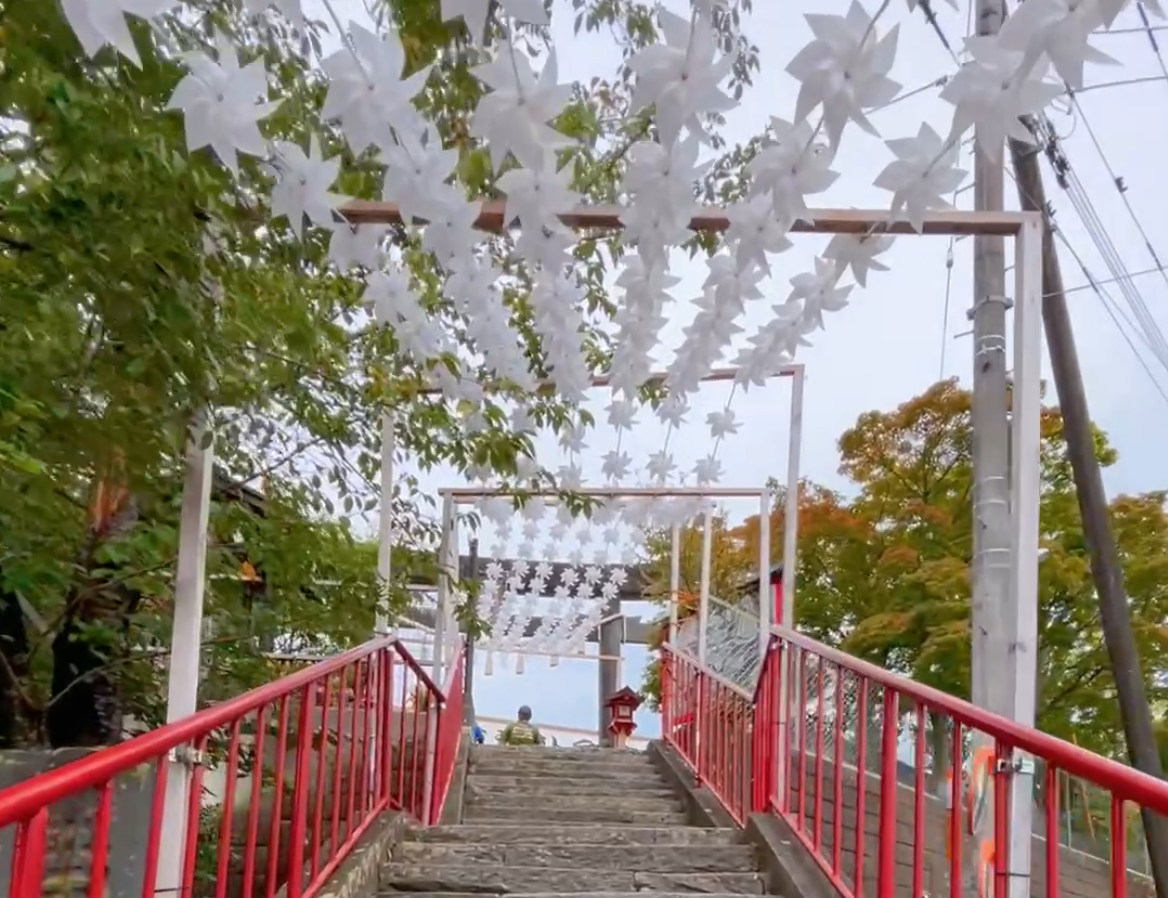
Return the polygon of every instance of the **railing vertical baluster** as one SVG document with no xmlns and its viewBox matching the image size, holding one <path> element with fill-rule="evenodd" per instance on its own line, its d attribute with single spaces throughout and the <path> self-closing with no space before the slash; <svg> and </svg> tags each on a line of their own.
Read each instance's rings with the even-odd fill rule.
<svg viewBox="0 0 1168 898">
<path fill-rule="evenodd" d="M 164 811 L 166 787 L 166 777 L 169 766 L 168 758 L 164 755 L 155 761 L 151 800 L 151 807 L 147 835 L 146 850 L 143 866 L 143 875 L 141 898 L 154 898 L 156 891 L 160 849 L 160 836 Z"/>
<path fill-rule="evenodd" d="M 204 762 L 208 738 L 205 733 L 194 744 L 195 753 L 192 764 L 187 803 L 188 815 L 186 823 L 186 843 L 182 866 L 182 888 L 184 896 L 191 896 L 195 879 L 200 817 L 202 806 L 203 782 L 206 768 Z"/>
<path fill-rule="evenodd" d="M 317 761 L 315 776 L 311 835 L 310 876 L 313 882 L 319 874 L 321 863 L 321 851 L 324 839 L 323 830 L 323 819 L 325 784 L 325 771 L 329 767 L 328 754 L 330 745 L 329 726 L 329 719 L 331 711 L 331 677 L 326 675 L 321 685 L 323 695 L 319 703 L 321 708 L 320 743 L 316 753 Z"/>
<path fill-rule="evenodd" d="M 832 870 L 838 876 L 842 874 L 842 851 L 844 802 L 843 795 L 843 772 L 844 734 L 843 727 L 844 705 L 843 701 L 845 676 L 843 667 L 837 663 L 835 670 L 833 737 L 833 800 L 834 804 L 832 838 Z"/>
<path fill-rule="evenodd" d="M 1126 898 L 1127 884 L 1127 852 L 1126 823 L 1124 811 L 1124 800 L 1113 791 L 1111 795 L 1109 829 L 1111 898 Z"/>
<path fill-rule="evenodd" d="M 801 831 L 806 829 L 807 767 L 807 722 L 806 718 L 807 700 L 807 674 L 808 658 L 806 652 L 799 652 L 798 673 L 796 689 L 797 700 L 790 715 L 792 726 L 798 725 L 798 754 L 799 752 L 797 795 L 798 821 L 797 828 Z"/>
<path fill-rule="evenodd" d="M 1059 868 L 1059 811 L 1058 768 L 1053 764 L 1048 762 L 1045 766 L 1044 789 L 1046 834 L 1045 849 L 1045 881 L 1047 898 L 1057 898 L 1060 893 L 1058 888 Z"/>
<path fill-rule="evenodd" d="M 914 795 L 913 818 L 912 875 L 912 898 L 924 898 L 924 852 L 925 832 L 924 828 L 926 788 L 925 773 L 925 731 L 927 723 L 927 712 L 925 707 L 919 700 L 916 705 L 914 755 Z"/>
<path fill-rule="evenodd" d="M 1012 756 L 1012 748 L 998 739 L 994 750 L 991 787 L 994 795 L 993 848 L 994 891 L 995 898 L 1009 898 L 1009 850 L 1010 828 L 1010 773 L 1005 770 L 998 770 L 998 764 L 1003 761 L 1008 761 Z"/>
<path fill-rule="evenodd" d="M 216 898 L 225 898 L 229 882 L 232 832 L 236 785 L 238 770 L 240 726 L 242 720 L 236 720 L 232 725 L 229 736 L 228 759 L 218 841 L 218 852 L 215 891 Z"/>
<path fill-rule="evenodd" d="M 300 898 L 303 889 L 304 853 L 307 830 L 309 799 L 312 783 L 310 761 L 313 732 L 312 722 L 315 699 L 315 683 L 310 683 L 301 691 L 299 713 L 292 801 L 292 816 L 290 825 L 286 894 L 287 898 Z"/>
<path fill-rule="evenodd" d="M 826 704 L 824 691 L 825 687 L 824 662 L 820 659 L 816 666 L 817 672 L 817 688 L 815 738 L 815 774 L 816 782 L 813 812 L 813 843 L 817 852 L 822 846 L 822 831 L 824 764 L 823 760 L 824 746 L 824 720 Z"/>
<path fill-rule="evenodd" d="M 893 898 L 895 891 L 896 818 L 898 785 L 897 768 L 898 722 L 898 696 L 895 690 L 885 684 L 883 691 L 881 730 L 881 755 L 879 827 L 878 834 L 877 898 Z M 861 773 L 861 790 L 866 787 Z M 862 821 L 857 824 L 862 829 Z"/>
<path fill-rule="evenodd" d="M 951 738 L 951 765 L 950 794 L 949 798 L 950 810 L 948 833 L 949 837 L 949 864 L 950 898 L 961 898 L 963 882 L 962 859 L 962 778 L 963 750 L 963 728 L 960 721 L 951 718 L 952 731 Z"/>
<path fill-rule="evenodd" d="M 266 898 L 273 898 L 277 889 L 276 881 L 277 877 L 283 804 L 289 712 L 289 699 L 287 695 L 281 698 L 279 709 L 274 777 L 275 783 L 272 814 L 269 827 L 269 839 L 267 847 L 267 857 L 264 894 Z"/>
<path fill-rule="evenodd" d="M 10 886 L 10 894 L 18 898 L 41 898 L 43 886 L 45 861 L 48 844 L 49 809 L 45 805 L 32 818 L 18 825 L 18 835 L 16 840 L 20 850 L 14 859 L 13 870 L 13 880 Z"/>
<path fill-rule="evenodd" d="M 860 675 L 857 699 L 857 724 L 856 796 L 855 859 L 855 866 L 853 892 L 856 898 L 863 898 L 863 869 L 866 846 L 865 823 L 866 819 L 867 773 L 867 742 L 868 722 L 867 717 L 869 698 L 869 680 Z"/>
<path fill-rule="evenodd" d="M 91 855 L 87 898 L 104 898 L 107 880 L 109 839 L 112 811 L 113 780 L 108 780 L 98 788 L 98 801 L 94 821 L 94 830 L 90 847 Z"/>
<path fill-rule="evenodd" d="M 254 887 L 261 799 L 267 722 L 267 706 L 262 706 L 257 710 L 256 730 L 250 774 L 252 780 L 244 852 L 242 879 L 242 898 L 251 898 Z"/>
</svg>

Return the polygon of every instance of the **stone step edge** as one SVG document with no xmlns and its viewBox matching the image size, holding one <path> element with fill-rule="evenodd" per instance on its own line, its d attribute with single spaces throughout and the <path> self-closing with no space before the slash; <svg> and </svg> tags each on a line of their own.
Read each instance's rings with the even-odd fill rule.
<svg viewBox="0 0 1168 898">
<path fill-rule="evenodd" d="M 565 821 L 563 826 L 574 830 L 581 829 L 666 832 L 683 831 L 703 831 L 741 834 L 741 830 L 728 827 L 704 827 L 685 824 L 655 824 L 608 822 Z M 541 827 L 528 823 L 517 822 L 507 817 L 503 822 L 494 825 L 471 822 L 440 825 L 432 828 L 437 830 L 448 831 L 467 829 L 488 830 L 533 830 Z M 426 831 L 418 828 L 408 831 L 412 834 Z"/>
<path fill-rule="evenodd" d="M 429 898 L 473 898 L 487 894 L 522 894 L 523 898 L 626 898 L 636 892 L 412 892 L 408 891 L 396 892 L 388 887 L 383 887 L 377 894 L 415 894 L 415 896 L 429 896 Z M 660 892 L 646 889 L 641 891 L 651 892 L 655 898 L 695 898 L 699 893 L 702 898 L 742 898 L 742 894 L 735 892 Z"/>
<path fill-rule="evenodd" d="M 540 875 L 557 874 L 585 874 L 601 876 L 616 874 L 659 876 L 674 876 L 687 878 L 728 877 L 748 878 L 760 880 L 766 877 L 761 872 L 736 870 L 716 871 L 651 871 L 583 868 L 579 867 L 532 866 L 512 864 L 486 864 L 479 862 L 460 863 L 443 861 L 439 859 L 417 860 L 400 860 L 392 859 L 381 864 L 382 871 L 392 876 L 395 868 L 405 868 L 426 869 L 428 877 L 439 878 L 443 872 L 464 872 L 469 875 L 480 875 L 484 879 L 490 872 L 499 871 L 506 873 L 527 872 Z"/>
</svg>

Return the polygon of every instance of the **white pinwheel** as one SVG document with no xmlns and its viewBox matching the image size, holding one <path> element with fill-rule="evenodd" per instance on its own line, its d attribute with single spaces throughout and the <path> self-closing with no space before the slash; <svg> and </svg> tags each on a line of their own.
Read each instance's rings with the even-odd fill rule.
<svg viewBox="0 0 1168 898">
<path fill-rule="evenodd" d="M 345 221 L 334 221 L 328 226 L 332 231 L 329 242 L 328 259 L 344 274 L 356 265 L 374 271 L 379 265 L 382 241 L 389 233 L 389 226 L 375 224 L 353 225 Z"/>
<path fill-rule="evenodd" d="M 1005 141 L 1009 138 L 1028 144 L 1033 143 L 1033 137 L 1021 118 L 1042 113 L 1049 104 L 1064 93 L 1062 86 L 1047 82 L 1037 75 L 1022 69 L 1023 53 L 1005 50 L 994 36 L 975 36 L 965 40 L 965 50 L 973 58 L 957 72 L 940 93 L 941 98 L 955 105 L 952 126 L 947 143 L 956 143 L 967 130 L 974 128 L 979 147 L 992 159 L 1001 159 Z"/>
<path fill-rule="evenodd" d="M 472 69 L 473 75 L 492 90 L 480 100 L 472 117 L 470 128 L 471 135 L 486 140 L 494 169 L 498 171 L 509 152 L 523 167 L 539 168 L 549 153 L 572 144 L 572 140 L 552 129 L 548 122 L 559 114 L 572 95 L 572 86 L 558 84 L 558 65 L 554 49 L 548 56 L 537 78 L 525 54 L 518 53 L 509 40 L 500 42 L 495 60 Z"/>
<path fill-rule="evenodd" d="M 602 473 L 608 482 L 619 483 L 628 475 L 631 465 L 631 459 L 627 453 L 619 450 L 611 450 L 603 456 Z"/>
<path fill-rule="evenodd" d="M 817 141 L 812 127 L 804 120 L 794 124 L 772 116 L 770 124 L 771 139 L 747 165 L 751 195 L 770 194 L 777 220 L 789 226 L 796 221 L 810 218 L 806 197 L 826 191 L 840 176 L 830 168 L 833 156 L 829 147 Z"/>
<path fill-rule="evenodd" d="M 1049 59 L 1059 77 L 1073 90 L 1082 90 L 1085 63 L 1118 65 L 1115 59 L 1091 46 L 1089 40 L 1093 33 L 1106 23 L 1108 11 L 1100 0 L 1028 0 L 1018 6 L 1005 21 L 998 36 L 998 42 L 1003 49 L 1024 54 L 1021 64 L 1024 70 L 1035 66 L 1043 54 Z"/>
<path fill-rule="evenodd" d="M 919 233 L 922 229 L 928 210 L 951 209 L 951 203 L 946 198 L 954 192 L 965 179 L 967 172 L 957 166 L 960 146 L 957 142 L 946 142 L 927 124 L 922 124 L 916 137 L 888 140 L 886 144 L 898 158 L 886 166 L 874 182 L 875 187 L 893 192 L 891 210 L 893 215 L 905 217 Z"/>
<path fill-rule="evenodd" d="M 791 279 L 792 289 L 787 301 L 789 306 L 802 302 L 802 320 L 808 328 L 824 328 L 823 313 L 842 310 L 846 306 L 848 297 L 852 289 L 851 285 L 838 287 L 838 274 L 835 261 L 816 256 L 814 271 L 797 275 Z"/>
<path fill-rule="evenodd" d="M 506 208 L 504 224 L 508 225 L 517 219 L 523 229 L 556 229 L 561 226 L 558 215 L 571 209 L 579 200 L 579 195 L 570 189 L 572 171 L 568 165 L 556 171 L 553 157 L 546 157 L 538 167 L 517 167 L 506 172 L 497 179 L 496 187 L 506 195 Z"/>
<path fill-rule="evenodd" d="M 693 469 L 694 476 L 699 486 L 706 486 L 718 483 L 722 476 L 723 471 L 721 462 L 712 454 L 698 460 Z"/>
<path fill-rule="evenodd" d="M 297 236 L 301 237 L 305 218 L 315 225 L 327 227 L 333 225 L 333 211 L 346 199 L 329 191 L 339 174 L 341 161 L 339 157 L 323 158 L 318 136 L 313 134 L 310 139 L 310 149 L 307 155 L 299 145 L 280 141 L 273 144 L 275 156 L 274 166 L 280 174 L 272 193 L 271 210 L 273 217 L 286 217 Z"/>
<path fill-rule="evenodd" d="M 902 87 L 887 76 L 895 61 L 898 29 L 894 27 L 883 38 L 878 38 L 872 17 L 857 0 L 853 0 L 845 16 L 816 13 L 805 14 L 805 18 L 816 38 L 800 51 L 785 70 L 801 83 L 796 103 L 795 121 L 804 121 L 818 105 L 823 107 L 823 126 L 831 145 L 836 147 L 848 121 L 853 121 L 870 134 L 877 135 L 877 131 L 867 118 L 864 112 L 891 103 Z"/>
<path fill-rule="evenodd" d="M 650 456 L 647 466 L 647 472 L 650 478 L 656 485 L 663 486 L 668 482 L 677 468 L 672 456 L 667 450 L 659 450 Z"/>
<path fill-rule="evenodd" d="M 256 60 L 241 68 L 235 49 L 228 36 L 220 32 L 216 36 L 216 60 L 199 51 L 184 54 L 183 59 L 190 71 L 177 85 L 167 104 L 167 110 L 181 110 L 184 114 L 184 127 L 188 152 L 210 146 L 220 162 L 234 174 L 239 174 L 237 152 L 262 157 L 267 151 L 267 145 L 259 130 L 258 122 L 275 111 L 279 103 L 259 102 L 267 98 L 267 74 L 262 60 Z"/>
<path fill-rule="evenodd" d="M 418 130 L 423 124 L 412 102 L 429 76 L 430 66 L 425 66 L 407 78 L 402 77 L 406 57 L 397 36 L 392 31 L 382 37 L 354 22 L 350 27 L 348 46 L 332 54 L 321 63 L 329 81 L 329 87 L 321 114 L 322 120 L 339 119 L 351 149 L 358 155 L 373 145 L 383 149 L 392 146 L 394 129 L 404 132 Z"/>
<path fill-rule="evenodd" d="M 865 288 L 869 271 L 887 272 L 888 267 L 874 258 L 890 249 L 894 241 L 892 236 L 879 234 L 859 235 L 835 234 L 829 242 L 823 253 L 823 258 L 834 260 L 836 269 L 841 275 L 850 268 L 858 285 Z"/>
<path fill-rule="evenodd" d="M 665 42 L 646 46 L 629 58 L 627 65 L 637 78 L 632 100 L 632 110 L 636 111 L 652 105 L 656 107 L 658 132 L 666 145 L 675 143 L 684 127 L 695 136 L 705 136 L 698 117 L 704 113 L 723 113 L 735 108 L 736 102 L 719 87 L 730 74 L 735 59 L 726 53 L 720 57 L 711 19 L 699 15 L 691 22 L 667 10 L 660 9 L 658 15 Z"/>
<path fill-rule="evenodd" d="M 110 46 L 135 65 L 140 65 L 140 58 L 125 18 L 127 14 L 148 20 L 164 14 L 179 5 L 177 0 L 61 0 L 61 6 L 67 22 L 88 56 L 93 57 L 105 46 Z"/>
<path fill-rule="evenodd" d="M 636 423 L 637 406 L 631 401 L 618 399 L 614 399 L 605 409 L 608 416 L 608 423 L 619 432 L 632 430 Z"/>
<path fill-rule="evenodd" d="M 711 436 L 718 441 L 728 435 L 732 435 L 738 433 L 738 426 L 735 413 L 731 408 L 727 407 L 721 410 L 712 412 L 707 415 L 707 423 L 710 428 Z"/>
<path fill-rule="evenodd" d="M 727 211 L 728 226 L 726 237 L 740 272 L 754 268 L 769 273 L 770 267 L 767 256 L 784 252 L 793 245 L 786 235 L 790 225 L 776 214 L 773 200 L 768 196 L 760 195 L 732 205 Z"/>
<path fill-rule="evenodd" d="M 458 163 L 458 151 L 454 149 L 443 149 L 438 134 L 428 125 L 422 132 L 397 131 L 395 141 L 382 149 L 379 161 L 386 169 L 382 192 L 383 200 L 397 204 L 404 221 L 408 223 L 416 219 L 428 220 L 443 210 L 445 204 L 452 203 L 446 182 Z"/>
</svg>

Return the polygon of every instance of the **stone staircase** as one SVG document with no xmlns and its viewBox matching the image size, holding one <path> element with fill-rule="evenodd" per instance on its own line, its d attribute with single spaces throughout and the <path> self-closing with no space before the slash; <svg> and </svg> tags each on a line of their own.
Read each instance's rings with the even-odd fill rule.
<svg viewBox="0 0 1168 898">
<path fill-rule="evenodd" d="M 689 826 L 679 798 L 644 753 L 592 749 L 511 748 L 476 746 L 472 750 L 462 824 L 414 831 L 397 849 L 381 877 L 381 893 L 425 893 L 443 898 L 512 894 L 544 898 L 623 898 L 633 892 L 653 892 L 655 898 L 681 898 L 698 894 L 725 896 L 765 893 L 764 877 L 757 871 L 755 853 L 737 830 Z"/>
</svg>

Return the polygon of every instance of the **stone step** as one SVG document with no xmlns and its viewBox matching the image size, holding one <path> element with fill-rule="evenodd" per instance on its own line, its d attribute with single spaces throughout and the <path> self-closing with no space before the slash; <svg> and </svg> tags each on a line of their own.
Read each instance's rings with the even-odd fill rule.
<svg viewBox="0 0 1168 898">
<path fill-rule="evenodd" d="M 593 799 L 600 801 L 644 800 L 663 801 L 678 801 L 677 792 L 662 783 L 650 784 L 648 788 L 631 789 L 603 779 L 592 781 L 590 785 L 581 785 L 548 778 L 535 778 L 510 785 L 502 786 L 476 778 L 468 780 L 465 794 L 469 800 L 494 801 L 500 797 L 521 796 L 528 800 Z M 546 779 L 546 785 L 541 783 L 540 779 Z"/>
<path fill-rule="evenodd" d="M 646 755 L 636 755 L 572 754 L 538 749 L 511 748 L 481 753 L 477 751 L 470 754 L 470 772 L 494 772 L 505 773 L 547 771 L 545 775 L 590 776 L 619 773 L 642 774 L 658 769 Z"/>
<path fill-rule="evenodd" d="M 514 844 L 625 846 L 655 845 L 666 846 L 706 846 L 742 844 L 743 836 L 739 830 L 728 828 L 709 828 L 682 826 L 659 827 L 592 824 L 573 824 L 556 827 L 525 825 L 485 825 L 464 824 L 417 829 L 411 832 L 409 838 L 420 843 L 435 842 L 444 843 L 505 845 Z"/>
<path fill-rule="evenodd" d="M 501 809 L 508 808 L 527 809 L 540 804 L 552 805 L 559 810 L 618 808 L 633 811 L 656 812 L 664 813 L 683 810 L 682 801 L 673 793 L 667 793 L 664 797 L 646 796 L 639 793 L 579 794 L 546 796 L 536 792 L 525 793 L 521 791 L 478 793 L 472 788 L 466 804 L 466 808 L 480 808 Z"/>
<path fill-rule="evenodd" d="M 611 892 L 624 893 L 643 891 L 682 893 L 764 894 L 764 882 L 761 874 L 754 872 L 682 873 L 616 871 L 484 865 L 479 864 L 391 863 L 381 870 L 382 892 L 473 892 L 478 894 Z"/>
<path fill-rule="evenodd" d="M 602 792 L 640 793 L 674 792 L 662 777 L 645 772 L 633 775 L 622 774 L 591 777 L 570 776 L 520 775 L 477 771 L 467 780 L 475 789 L 485 791 L 502 791 L 520 789 L 530 794 L 566 794 Z"/>
<path fill-rule="evenodd" d="M 545 746 L 508 746 L 487 744 L 473 746 L 473 756 L 513 755 L 512 754 L 546 755 L 569 760 L 594 759 L 599 758 L 609 760 L 648 760 L 647 752 L 628 749 L 609 749 L 594 747 L 564 748 L 552 748 Z"/>
<path fill-rule="evenodd" d="M 557 803 L 530 802 L 525 805 L 512 807 L 484 806 L 471 803 L 464 809 L 464 822 L 485 825 L 495 824 L 538 823 L 553 825 L 574 823 L 625 824 L 647 826 L 685 826 L 689 824 L 686 814 L 680 811 L 658 812 L 632 810 L 621 807 L 563 808 Z"/>
<path fill-rule="evenodd" d="M 428 898 L 480 898 L 484 895 L 497 894 L 499 893 L 481 892 L 443 892 L 413 893 L 419 897 L 424 896 Z M 628 892 L 576 892 L 571 894 L 573 898 L 628 898 Z M 653 891 L 654 898 L 693 898 L 694 892 L 675 892 Z M 525 898 L 562 898 L 566 893 L 544 892 L 525 893 Z M 737 893 L 729 893 L 705 892 L 706 898 L 729 898 Z M 379 894 L 383 895 L 403 894 L 384 887 Z"/>
<path fill-rule="evenodd" d="M 532 844 L 471 844 L 406 842 L 394 852 L 394 859 L 406 864 L 447 865 L 492 865 L 509 867 L 574 868 L 592 871 L 625 871 L 687 873 L 736 872 L 754 870 L 756 861 L 753 849 L 746 845 L 724 846 L 625 846 L 614 852 L 611 846 L 570 844 L 560 845 Z"/>
</svg>

